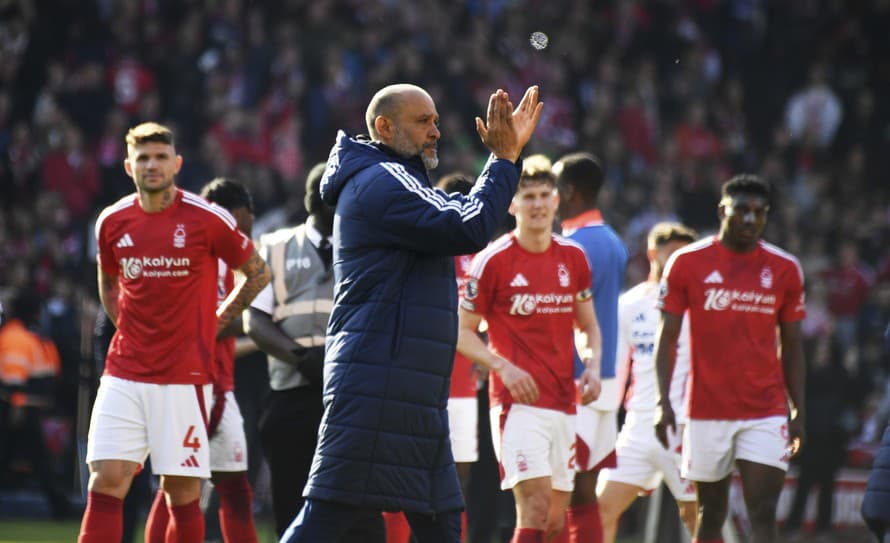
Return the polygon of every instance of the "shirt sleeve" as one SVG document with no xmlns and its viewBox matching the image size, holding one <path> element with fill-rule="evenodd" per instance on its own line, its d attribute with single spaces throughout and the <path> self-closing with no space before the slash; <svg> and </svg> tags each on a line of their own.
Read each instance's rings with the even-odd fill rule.
<svg viewBox="0 0 890 543">
<path fill-rule="evenodd" d="M 508 160 L 491 158 L 481 173 L 469 195 L 454 193 L 448 194 L 437 188 L 431 187 L 425 179 L 420 179 L 401 164 L 394 162 L 384 162 L 378 166 L 380 170 L 373 183 L 368 183 L 363 200 L 366 214 L 378 228 L 375 234 L 378 243 L 406 248 L 420 253 L 450 255 L 474 253 L 485 247 L 493 233 L 505 216 L 518 182 L 519 171 L 517 165 Z"/>
<path fill-rule="evenodd" d="M 592 282 L 592 272 L 590 264 L 582 249 L 578 249 L 575 253 L 575 265 L 577 281 L 576 288 L 576 299 L 580 301 L 592 299 L 592 292 L 591 288 Z"/>
<path fill-rule="evenodd" d="M 681 315 L 685 312 L 688 307 L 688 293 L 686 288 L 685 267 L 685 261 L 676 258 L 676 253 L 667 260 L 664 273 L 659 286 L 657 307 L 664 312 Z"/>
<path fill-rule="evenodd" d="M 494 291 L 496 283 L 494 279 L 495 272 L 491 258 L 484 262 L 478 254 L 473 260 L 470 273 L 460 300 L 460 305 L 465 310 L 485 316 L 490 310 L 495 293 Z"/>
<path fill-rule="evenodd" d="M 805 294 L 802 270 L 799 264 L 795 261 L 794 265 L 787 274 L 786 286 L 783 298 L 783 302 L 779 312 L 779 322 L 791 322 L 800 321 L 804 319 L 806 315 L 805 304 Z"/>
<path fill-rule="evenodd" d="M 97 246 L 97 260 L 103 271 L 107 274 L 113 276 L 119 275 L 120 269 L 119 263 L 115 259 L 113 253 L 113 248 L 108 238 L 105 227 L 104 221 L 96 228 Z"/>
<path fill-rule="evenodd" d="M 237 269 L 247 261 L 253 252 L 254 248 L 253 241 L 238 229 L 235 220 L 227 210 L 215 204 L 211 204 L 219 214 L 211 214 L 211 241 L 214 253 L 232 269 Z"/>
</svg>

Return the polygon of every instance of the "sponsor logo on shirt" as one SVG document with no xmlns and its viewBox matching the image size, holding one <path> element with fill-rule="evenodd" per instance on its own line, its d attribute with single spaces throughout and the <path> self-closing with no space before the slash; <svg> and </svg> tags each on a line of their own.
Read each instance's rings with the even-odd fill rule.
<svg viewBox="0 0 890 543">
<path fill-rule="evenodd" d="M 132 280 L 141 277 L 155 278 L 158 277 L 176 277 L 189 275 L 190 258 L 186 257 L 172 257 L 164 256 L 154 257 L 145 256 L 141 257 L 126 257 L 120 259 L 120 267 L 125 279 Z"/>
<path fill-rule="evenodd" d="M 574 309 L 574 296 L 571 294 L 549 293 L 544 294 L 536 293 L 518 293 L 511 296 L 511 307 L 508 314 L 514 315 L 529 316 L 533 314 L 548 314 L 572 312 Z"/>
<path fill-rule="evenodd" d="M 723 311 L 728 309 L 733 311 L 775 314 L 776 295 L 752 290 L 741 291 L 733 289 L 719 288 L 710 288 L 705 291 L 704 311 Z"/>
<path fill-rule="evenodd" d="M 773 284 L 773 275 L 771 269 L 768 267 L 764 267 L 760 274 L 760 279 L 761 287 L 765 289 L 771 289 Z"/>
<path fill-rule="evenodd" d="M 478 295 L 478 280 L 475 278 L 470 278 L 467 282 L 464 293 L 465 300 L 471 300 L 475 299 Z"/>
<path fill-rule="evenodd" d="M 176 228 L 173 235 L 173 244 L 175 248 L 184 248 L 186 243 L 186 233 L 184 224 L 177 224 Z"/>
<path fill-rule="evenodd" d="M 120 239 L 116 245 L 116 247 L 121 248 L 130 247 L 134 247 L 134 243 L 131 237 L 128 233 L 125 233 Z"/>
<path fill-rule="evenodd" d="M 561 262 L 558 266 L 557 272 L 559 283 L 561 287 L 568 287 L 570 283 L 570 275 L 568 270 L 566 266 Z"/>
<path fill-rule="evenodd" d="M 707 284 L 722 284 L 723 280 L 722 275 L 716 270 L 714 270 L 705 278 L 704 283 Z"/>
<path fill-rule="evenodd" d="M 515 288 L 518 287 L 525 287 L 529 285 L 527 280 L 521 273 L 517 273 L 510 283 L 510 286 Z"/>
</svg>

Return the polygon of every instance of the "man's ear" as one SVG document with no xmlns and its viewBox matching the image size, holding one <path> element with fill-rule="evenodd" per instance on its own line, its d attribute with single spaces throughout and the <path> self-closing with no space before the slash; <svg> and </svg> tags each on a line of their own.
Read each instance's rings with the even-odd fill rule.
<svg viewBox="0 0 890 543">
<path fill-rule="evenodd" d="M 378 115 L 374 121 L 374 126 L 377 133 L 381 140 L 386 141 L 391 141 L 394 130 L 394 126 L 391 120 L 382 115 Z"/>
<path fill-rule="evenodd" d="M 515 201 L 511 199 L 510 205 L 509 205 L 508 209 L 508 213 L 513 216 L 517 215 L 516 214 L 516 206 Z"/>
<path fill-rule="evenodd" d="M 124 162 L 124 168 L 127 175 L 132 178 L 133 176 L 133 170 L 128 158 L 125 158 L 123 162 Z"/>
</svg>

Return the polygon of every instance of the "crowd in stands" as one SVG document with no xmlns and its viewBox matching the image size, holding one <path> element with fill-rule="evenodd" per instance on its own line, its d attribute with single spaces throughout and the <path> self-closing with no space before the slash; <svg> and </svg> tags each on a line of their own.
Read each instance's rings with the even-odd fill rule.
<svg viewBox="0 0 890 543">
<path fill-rule="evenodd" d="M 799 256 L 807 278 L 808 316 L 803 325 L 812 374 L 833 377 L 814 381 L 809 423 L 811 432 L 835 432 L 845 440 L 876 441 L 890 415 L 890 364 L 885 338 L 890 309 L 890 104 L 877 98 L 890 94 L 890 1 L 776 0 L 563 0 L 270 0 L 262 3 L 243 0 L 0 0 L 0 299 L 9 300 L 15 292 L 36 292 L 42 303 L 39 332 L 56 343 L 61 361 L 53 414 L 73 428 L 82 364 L 90 359 L 89 340 L 97 304 L 92 225 L 100 209 L 133 190 L 122 167 L 127 128 L 152 119 L 173 126 L 184 165 L 178 184 L 193 191 L 216 175 L 229 175 L 249 186 L 257 206 L 256 234 L 304 219 L 302 185 L 308 167 L 327 156 L 337 130 L 364 132 L 364 107 L 376 89 L 393 82 L 412 82 L 430 90 L 441 115 L 440 165 L 433 178 L 455 171 L 476 171 L 486 157 L 473 125 L 493 89 L 505 88 L 517 101 L 526 85 L 539 84 L 545 112 L 528 150 L 555 157 L 580 149 L 601 156 L 608 173 L 600 204 L 605 217 L 623 237 L 632 255 L 626 285 L 638 283 L 646 272 L 645 233 L 659 220 L 680 220 L 704 233 L 715 231 L 720 184 L 737 172 L 756 172 L 771 181 L 775 192 L 765 239 Z M 539 30 L 549 37 L 547 48 L 533 48 L 528 36 Z M 832 409 L 818 408 L 831 395 Z"/>
</svg>

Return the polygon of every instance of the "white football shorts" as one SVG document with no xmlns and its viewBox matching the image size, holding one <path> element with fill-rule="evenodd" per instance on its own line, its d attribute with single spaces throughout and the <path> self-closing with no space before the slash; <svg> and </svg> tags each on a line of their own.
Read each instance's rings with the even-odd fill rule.
<svg viewBox="0 0 890 543">
<path fill-rule="evenodd" d="M 505 410 L 500 406 L 493 407 L 490 411 L 491 428 L 494 447 L 502 471 L 501 490 L 512 488 L 521 481 L 542 477 L 550 477 L 552 489 L 569 492 L 574 489 L 575 416 L 560 411 L 521 404 L 514 404 Z"/>
<path fill-rule="evenodd" d="M 577 405 L 576 425 L 577 449 L 575 454 L 577 471 L 583 472 L 615 466 L 614 460 L 615 446 L 617 435 L 617 411 L 604 411 L 585 405 Z"/>
<path fill-rule="evenodd" d="M 224 405 L 221 419 L 214 435 L 210 439 L 210 459 L 211 471 L 228 472 L 239 472 L 247 470 L 247 447 L 243 419 L 233 392 L 228 390 L 223 397 Z"/>
<path fill-rule="evenodd" d="M 601 480 L 619 482 L 639 487 L 648 492 L 656 489 L 663 480 L 677 501 L 694 501 L 696 497 L 694 483 L 682 478 L 680 474 L 681 450 L 682 434 L 670 430 L 668 436 L 669 448 L 665 449 L 655 436 L 653 416 L 638 416 L 630 411 L 618 436 L 616 445 L 617 467 L 603 470 Z"/>
<path fill-rule="evenodd" d="M 211 385 L 160 384 L 137 382 L 106 375 L 101 378 L 96 400 L 93 407 L 88 437 L 86 463 L 101 460 L 124 460 L 142 464 L 150 453 L 153 473 L 157 475 L 172 475 L 205 478 L 210 477 L 210 449 L 207 436 L 207 408 L 212 400 Z"/>
<path fill-rule="evenodd" d="M 447 407 L 450 431 L 450 437 L 454 461 L 458 463 L 469 463 L 478 461 L 478 400 L 474 397 L 471 398 L 449 398 Z"/>
<path fill-rule="evenodd" d="M 787 423 L 787 416 L 773 416 L 765 418 L 745 420 L 711 420 L 691 419 L 687 421 L 683 442 L 682 475 L 689 480 L 705 482 L 714 482 L 722 480 L 731 473 L 735 461 L 739 459 L 774 467 L 787 471 L 790 454 Z"/>
</svg>

